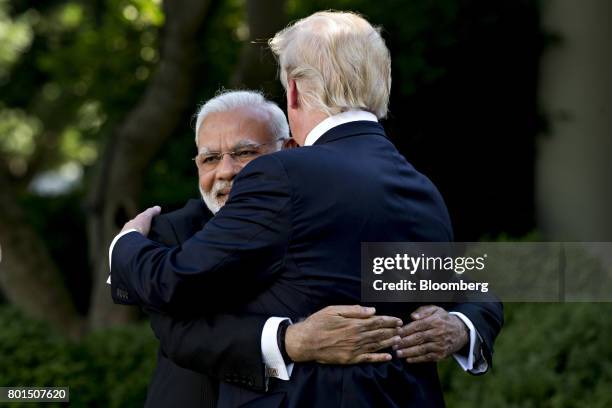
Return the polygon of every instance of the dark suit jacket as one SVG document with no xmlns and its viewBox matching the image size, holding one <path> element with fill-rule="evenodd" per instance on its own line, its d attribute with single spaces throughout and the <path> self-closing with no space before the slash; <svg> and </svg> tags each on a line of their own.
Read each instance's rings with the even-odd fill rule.
<svg viewBox="0 0 612 408">
<path fill-rule="evenodd" d="M 330 304 L 351 304 L 360 302 L 360 254 L 362 242 L 452 241 L 452 231 L 448 213 L 441 197 L 431 182 L 412 167 L 387 138 L 381 126 L 372 122 L 353 122 L 333 128 L 320 138 L 314 146 L 287 150 L 260 157 L 247 165 L 235 180 L 228 202 L 214 218 L 180 248 L 166 249 L 135 233 L 128 234 L 117 242 L 112 257 L 112 292 L 117 302 L 145 304 L 169 311 L 204 310 L 221 294 L 226 298 L 225 308 L 241 303 L 243 311 L 299 318 Z M 314 364 L 296 364 L 290 381 L 273 381 L 267 394 L 250 392 L 225 383 L 220 386 L 219 406 L 327 406 L 334 407 L 379 406 L 403 407 L 444 406 L 435 364 L 411 364 L 397 359 L 390 362 L 339 367 Z M 477 326 L 488 350 L 501 326 L 501 306 L 497 305 L 476 317 L 469 308 L 462 310 L 475 324 L 489 324 L 486 328 Z M 396 304 L 395 314 L 407 320 L 409 313 L 420 304 Z"/>
<path fill-rule="evenodd" d="M 218 393 L 219 379 L 236 383 L 256 391 L 263 391 L 265 376 L 260 347 L 261 332 L 267 317 L 251 314 L 244 314 L 240 316 L 225 314 L 192 317 L 171 316 L 150 310 L 151 326 L 160 342 L 156 369 L 149 385 L 145 406 L 150 408 L 177 406 L 184 408 L 216 407 Z M 191 199 L 182 209 L 155 217 L 148 236 L 152 240 L 170 247 L 179 245 L 199 231 L 212 216 L 201 199 Z"/>
</svg>

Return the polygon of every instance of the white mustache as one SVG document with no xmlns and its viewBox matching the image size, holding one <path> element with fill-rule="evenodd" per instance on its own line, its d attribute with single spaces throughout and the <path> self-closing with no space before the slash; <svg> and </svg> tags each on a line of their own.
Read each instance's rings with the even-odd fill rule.
<svg viewBox="0 0 612 408">
<path fill-rule="evenodd" d="M 215 181 L 215 182 L 212 189 L 211 190 L 211 194 L 213 197 L 217 197 L 221 190 L 227 189 L 228 191 L 228 195 L 234 182 L 230 181 L 221 180 L 219 181 Z"/>
<path fill-rule="evenodd" d="M 213 185 L 213 186 L 209 192 L 202 191 L 201 185 L 199 188 L 202 197 L 209 210 L 214 214 L 215 214 L 221 209 L 222 205 L 219 201 L 218 196 L 221 190 L 228 189 L 226 190 L 230 191 L 234 181 L 217 180 Z"/>
</svg>

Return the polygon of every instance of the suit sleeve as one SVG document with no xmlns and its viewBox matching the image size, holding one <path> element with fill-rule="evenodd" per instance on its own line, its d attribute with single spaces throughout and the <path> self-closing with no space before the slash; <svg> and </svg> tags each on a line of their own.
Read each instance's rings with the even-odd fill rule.
<svg viewBox="0 0 612 408">
<path fill-rule="evenodd" d="M 223 381 L 237 383 L 244 387 L 257 391 L 265 391 L 265 374 L 260 345 L 262 329 L 267 319 L 266 316 L 250 314 L 220 314 L 204 317 L 183 318 L 162 313 L 149 308 L 144 308 L 150 317 L 150 324 L 156 336 L 159 340 L 162 353 L 176 364 L 182 367 L 199 373 L 206 374 Z M 173 219 L 178 217 L 177 221 L 185 221 L 185 217 L 195 217 L 193 212 L 181 211 L 181 216 L 161 215 L 154 218 L 148 238 L 167 246 L 176 246 L 188 238 L 185 233 L 179 234 L 173 224 Z"/>
<path fill-rule="evenodd" d="M 177 365 L 187 369 L 209 375 L 223 381 L 233 383 L 257 391 L 265 391 L 265 371 L 261 353 L 260 338 L 267 317 L 258 315 L 242 315 L 220 314 L 209 317 L 189 318 L 180 318 L 155 312 L 151 314 L 151 327 L 160 341 L 162 352 Z"/>
<path fill-rule="evenodd" d="M 137 232 L 127 234 L 116 242 L 112 255 L 112 293 L 116 302 L 121 303 L 133 301 L 163 311 L 177 313 L 181 311 L 203 311 L 220 299 L 236 304 L 263 290 L 278 274 L 282 269 L 291 231 L 291 189 L 284 167 L 274 155 L 267 155 L 250 162 L 235 180 L 229 199 L 221 211 L 198 232 L 180 247 L 168 248 L 147 239 Z M 122 297 L 114 297 L 120 291 L 124 293 Z"/>
<path fill-rule="evenodd" d="M 179 239 L 171 223 L 168 219 L 166 215 L 158 215 L 152 219 L 150 231 L 148 235 L 148 239 L 164 245 L 170 247 L 179 245 Z"/>
<path fill-rule="evenodd" d="M 488 366 L 492 368 L 493 344 L 503 325 L 504 320 L 503 315 L 503 306 L 501 302 L 488 299 L 488 301 L 479 301 L 456 303 L 448 311 L 460 312 L 470 319 L 476 330 L 482 339 L 482 349 L 484 357 L 487 360 Z"/>
</svg>

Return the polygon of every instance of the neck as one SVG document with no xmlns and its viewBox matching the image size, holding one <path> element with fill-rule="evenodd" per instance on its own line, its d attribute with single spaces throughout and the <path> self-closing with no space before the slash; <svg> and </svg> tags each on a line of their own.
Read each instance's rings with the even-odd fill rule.
<svg viewBox="0 0 612 408">
<path fill-rule="evenodd" d="M 297 116 L 294 121 L 294 129 L 292 129 L 293 136 L 296 142 L 301 146 L 303 146 L 307 136 L 313 128 L 328 117 L 326 113 L 319 111 L 304 111 L 296 115 Z"/>
</svg>

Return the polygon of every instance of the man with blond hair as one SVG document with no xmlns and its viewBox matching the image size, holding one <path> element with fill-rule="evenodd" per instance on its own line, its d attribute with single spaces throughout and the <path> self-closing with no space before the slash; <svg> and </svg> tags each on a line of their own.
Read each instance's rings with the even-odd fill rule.
<svg viewBox="0 0 612 408">
<path fill-rule="evenodd" d="M 269 43 L 279 60 L 281 80 L 287 92 L 287 113 L 293 137 L 302 148 L 286 150 L 257 158 L 242 169 L 223 208 L 195 236 L 176 249 L 159 246 L 144 237 L 158 208 L 150 208 L 125 225 L 123 231 L 137 229 L 118 238 L 111 254 L 113 294 L 122 293 L 117 301 L 135 300 L 160 310 L 173 311 L 212 307 L 209 299 L 225 295 L 232 308 L 241 305 L 241 310 L 299 319 L 327 305 L 360 302 L 360 251 L 362 242 L 401 242 L 452 241 L 452 228 L 444 202 L 434 185 L 412 167 L 387 138 L 378 121 L 387 114 L 391 77 L 389 52 L 378 30 L 357 14 L 338 12 L 320 12 L 301 20 L 278 33 Z M 444 406 L 435 362 L 443 356 L 465 350 L 466 369 L 475 373 L 484 372 L 491 363 L 492 343 L 500 329 L 503 317 L 499 303 L 483 305 L 465 303 L 446 305 L 455 315 L 437 306 L 417 308 L 418 304 L 391 304 L 385 309 L 407 320 L 408 315 L 417 320 L 407 326 L 395 360 L 346 366 L 301 363 L 308 359 L 293 348 L 295 332 L 290 325 L 278 338 L 285 336 L 283 358 L 287 360 L 287 381 L 271 379 L 266 393 L 249 392 L 225 382 L 220 385 L 219 406 L 353 407 L 357 406 L 414 407 Z M 437 341 L 444 330 L 448 335 Z"/>
</svg>

